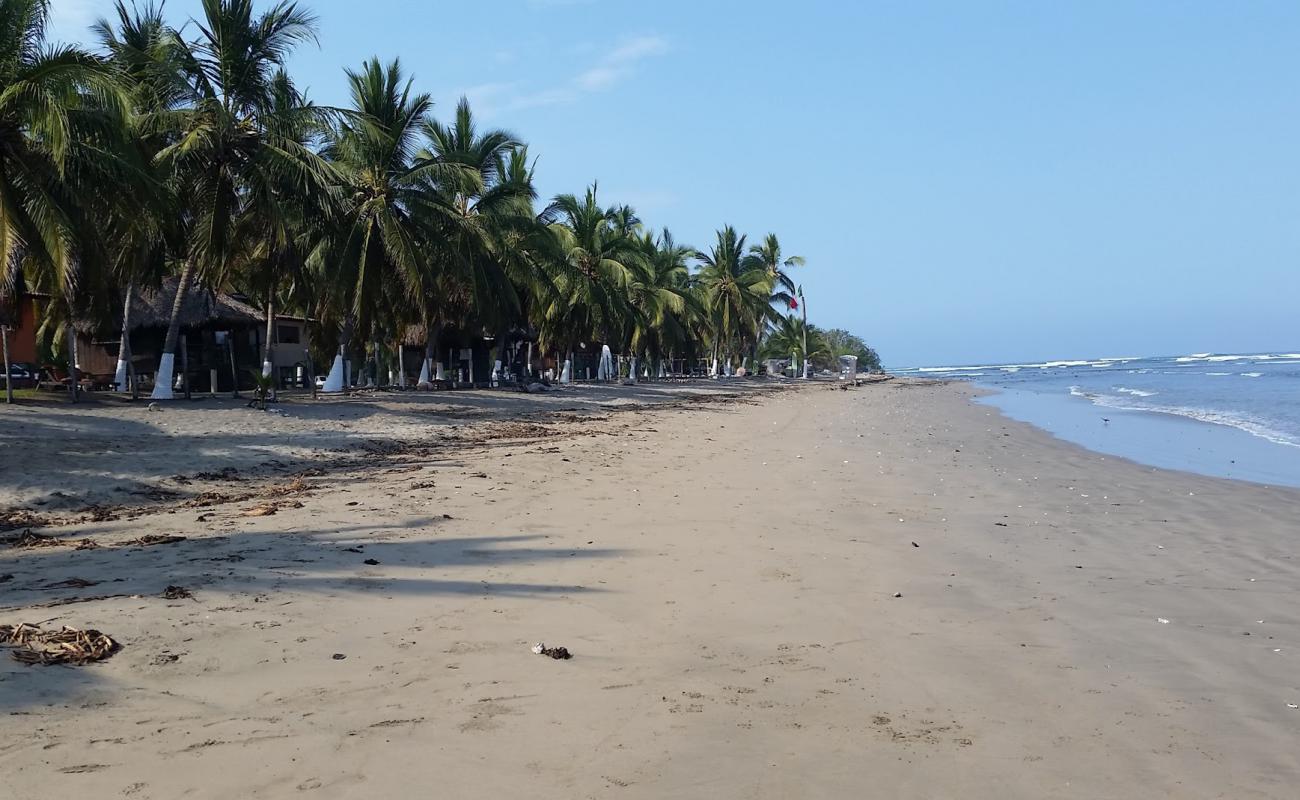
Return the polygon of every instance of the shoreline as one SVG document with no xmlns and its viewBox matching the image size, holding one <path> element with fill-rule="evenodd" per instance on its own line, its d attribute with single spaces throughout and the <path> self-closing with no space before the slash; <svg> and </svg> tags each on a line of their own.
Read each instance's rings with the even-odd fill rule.
<svg viewBox="0 0 1300 800">
<path fill-rule="evenodd" d="M 1078 397 L 1062 397 L 1028 390 L 971 383 L 988 393 L 979 402 L 999 410 L 1005 417 L 1030 424 L 1055 438 L 1100 454 L 1127 460 L 1139 465 L 1265 486 L 1300 488 L 1300 449 L 1234 425 L 1204 420 L 1157 409 L 1099 406 Z"/>
<path fill-rule="evenodd" d="M 581 796 L 858 797 L 866 784 L 895 797 L 1008 796 L 1290 797 L 1300 760 L 1289 746 L 1298 727 L 1300 616 L 1288 601 L 1300 588 L 1291 527 L 1300 492 L 1152 468 L 1092 452 L 973 401 L 976 386 L 898 381 L 841 391 L 820 383 L 737 402 L 654 408 L 551 424 L 545 438 L 478 440 L 434 454 L 374 452 L 354 468 L 307 478 L 301 507 L 261 517 L 242 513 L 262 500 L 40 530 L 66 539 L 97 538 L 100 549 L 0 550 L 4 622 L 39 621 L 102 629 L 125 644 L 109 661 L 81 668 L 27 668 L 0 657 L 0 711 L 11 714 L 0 757 L 18 797 L 91 787 L 141 798 L 393 794 L 432 782 L 456 797 L 512 792 Z M 142 549 L 121 544 L 143 534 L 182 533 L 185 542 Z M 528 652 L 535 641 L 571 649 L 574 660 L 556 663 Z M 109 599 L 36 609 L 36 604 L 80 594 L 113 593 Z M 196 599 L 168 602 L 155 597 L 169 583 L 192 589 Z M 403 425 L 410 413 L 377 410 L 370 423 Z M 45 588 L 73 577 L 101 582 L 91 589 Z"/>
</svg>

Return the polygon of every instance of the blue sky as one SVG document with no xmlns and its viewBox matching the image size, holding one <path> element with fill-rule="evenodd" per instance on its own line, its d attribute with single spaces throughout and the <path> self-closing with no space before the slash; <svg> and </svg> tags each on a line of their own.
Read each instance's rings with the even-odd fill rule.
<svg viewBox="0 0 1300 800">
<path fill-rule="evenodd" d="M 1034 2 L 743 2 L 592 0 L 501 0 L 491 3 L 304 0 L 321 18 L 321 47 L 302 50 L 291 66 L 318 103 L 344 101 L 342 70 L 372 55 L 399 56 L 446 116 L 463 92 L 490 124 L 510 128 L 531 143 L 543 195 L 573 191 L 598 178 L 603 202 L 632 203 L 649 224 L 671 228 L 678 239 L 704 248 L 722 224 L 733 224 L 755 241 L 771 230 L 809 265 L 800 271 L 814 323 L 859 332 L 894 366 L 1300 348 L 1300 246 L 1300 2 Z M 109 10 L 109 0 L 54 0 L 57 36 L 80 40 L 90 19 Z M 179 24 L 198 8 L 198 0 L 169 0 L 169 14 Z"/>
</svg>

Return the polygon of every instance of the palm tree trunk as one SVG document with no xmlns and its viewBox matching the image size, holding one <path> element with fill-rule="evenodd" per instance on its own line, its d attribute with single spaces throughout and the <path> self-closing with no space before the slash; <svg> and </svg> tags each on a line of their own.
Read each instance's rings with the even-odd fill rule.
<svg viewBox="0 0 1300 800">
<path fill-rule="evenodd" d="M 397 388 L 401 389 L 405 388 L 405 378 L 403 356 L 404 343 L 400 338 L 394 342 L 394 357 L 396 381 Z"/>
<path fill-rule="evenodd" d="M 238 380 L 238 374 L 234 349 L 234 339 L 233 330 L 227 334 L 227 344 L 232 375 L 232 398 L 239 399 Z"/>
<path fill-rule="evenodd" d="M 181 375 L 183 395 L 186 400 L 191 400 L 191 389 L 189 375 L 189 356 L 187 335 L 182 334 L 180 338 L 180 348 L 182 359 L 182 377 Z"/>
<path fill-rule="evenodd" d="M 807 337 L 807 317 L 806 300 L 800 292 L 802 318 L 803 322 L 802 339 L 804 362 L 803 378 L 809 378 L 809 359 Z"/>
<path fill-rule="evenodd" d="M 426 323 L 426 344 L 424 358 L 419 383 L 431 383 L 436 380 L 440 379 L 436 372 L 435 362 L 438 340 L 440 334 L 441 324 L 431 320 Z"/>
<path fill-rule="evenodd" d="M 193 262 L 187 259 L 184 263 L 178 282 L 168 327 L 151 397 L 156 400 L 161 399 L 166 400 L 173 399 L 173 382 L 175 355 L 179 334 L 181 314 L 194 277 Z"/>
<path fill-rule="evenodd" d="M 264 344 L 262 371 L 263 376 L 269 376 L 273 370 L 272 357 L 274 326 L 274 283 L 267 293 L 266 312 L 266 338 Z"/>
<path fill-rule="evenodd" d="M 6 403 L 10 404 L 14 403 L 13 396 L 12 379 L 9 349 L 8 330 L 8 326 L 0 325 L 0 348 L 3 352 L 3 360 L 5 375 Z"/>
<path fill-rule="evenodd" d="M 70 320 L 66 326 L 69 385 L 71 396 L 72 403 L 78 402 L 79 379 L 80 377 L 77 365 L 76 332 Z"/>
<path fill-rule="evenodd" d="M 130 345 L 130 316 L 131 304 L 134 288 L 133 281 L 127 285 L 123 307 L 123 315 L 119 348 L 119 355 L 115 374 L 114 387 L 117 392 L 126 392 L 128 388 L 128 375 L 131 358 Z"/>
<path fill-rule="evenodd" d="M 496 386 L 502 381 L 504 367 L 507 365 L 506 356 L 508 329 L 505 328 L 497 335 L 496 356 L 493 369 L 490 380 L 490 386 Z"/>
<path fill-rule="evenodd" d="M 340 328 L 338 351 L 322 389 L 327 392 L 337 392 L 344 391 L 348 385 L 348 373 L 346 356 L 350 344 L 354 319 L 349 315 L 344 318 Z"/>
</svg>

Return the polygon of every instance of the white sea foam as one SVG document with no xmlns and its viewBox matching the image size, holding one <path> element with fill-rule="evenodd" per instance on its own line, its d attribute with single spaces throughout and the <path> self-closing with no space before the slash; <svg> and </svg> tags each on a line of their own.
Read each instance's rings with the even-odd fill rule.
<svg viewBox="0 0 1300 800">
<path fill-rule="evenodd" d="M 1244 361 L 1268 361 L 1280 359 L 1300 359 L 1300 354 L 1294 353 L 1232 354 L 1214 354 L 1204 353 L 1178 357 L 1173 361 L 1183 363 L 1200 361 L 1209 362 Z"/>
<path fill-rule="evenodd" d="M 1300 448 L 1300 438 L 1277 430 L 1258 420 L 1238 413 L 1169 405 L 1133 405 L 1131 400 L 1118 396 L 1086 392 L 1077 386 L 1070 386 L 1070 395 L 1078 397 L 1084 397 L 1097 406 L 1122 410 L 1160 413 L 1187 418 L 1202 422 L 1235 428 L 1277 444 Z"/>
<path fill-rule="evenodd" d="M 1226 372 L 1207 372 L 1203 375 L 1210 376 L 1229 376 L 1233 373 Z"/>
<path fill-rule="evenodd" d="M 1156 395 L 1159 393 L 1153 391 L 1149 391 L 1124 387 L 1116 387 L 1116 391 L 1121 393 L 1139 397 L 1151 397 Z"/>
<path fill-rule="evenodd" d="M 1248 372 L 1246 373 L 1240 373 L 1242 377 L 1258 378 L 1262 377 L 1262 373 L 1256 372 Z"/>
</svg>

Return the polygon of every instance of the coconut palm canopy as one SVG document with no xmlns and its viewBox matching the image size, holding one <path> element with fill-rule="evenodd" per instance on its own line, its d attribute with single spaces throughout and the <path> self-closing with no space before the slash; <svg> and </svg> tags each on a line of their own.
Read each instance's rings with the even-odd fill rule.
<svg viewBox="0 0 1300 800">
<path fill-rule="evenodd" d="M 794 334 L 785 312 L 797 298 L 794 272 L 804 264 L 769 233 L 756 241 L 725 225 L 709 248 L 698 251 L 647 225 L 630 206 L 605 203 L 595 185 L 539 203 L 534 183 L 535 160 L 520 132 L 482 127 L 465 99 L 445 117 L 390 54 L 339 68 L 352 101 L 343 109 L 319 108 L 297 88 L 286 66 L 296 49 L 317 46 L 318 20 L 303 4 L 285 0 L 204 0 L 191 25 L 170 28 L 154 0 L 121 0 L 92 28 L 97 50 L 53 44 L 45 38 L 51 0 L 0 0 L 0 127 L 0 238 L 3 290 L 19 284 L 47 293 L 45 332 L 72 321 L 83 331 L 122 331 L 125 355 L 130 331 L 149 327 L 166 331 L 154 397 L 170 397 L 172 361 L 180 330 L 271 323 L 275 311 L 315 319 L 338 345 L 329 386 L 357 379 L 357 365 L 392 357 L 403 345 L 424 344 L 429 375 L 444 331 L 483 334 L 501 361 L 524 340 L 561 362 L 582 344 L 599 342 L 656 372 L 655 362 L 689 359 L 740 367 L 763 352 L 764 339 Z M 252 297 L 256 309 L 229 295 Z"/>
</svg>

